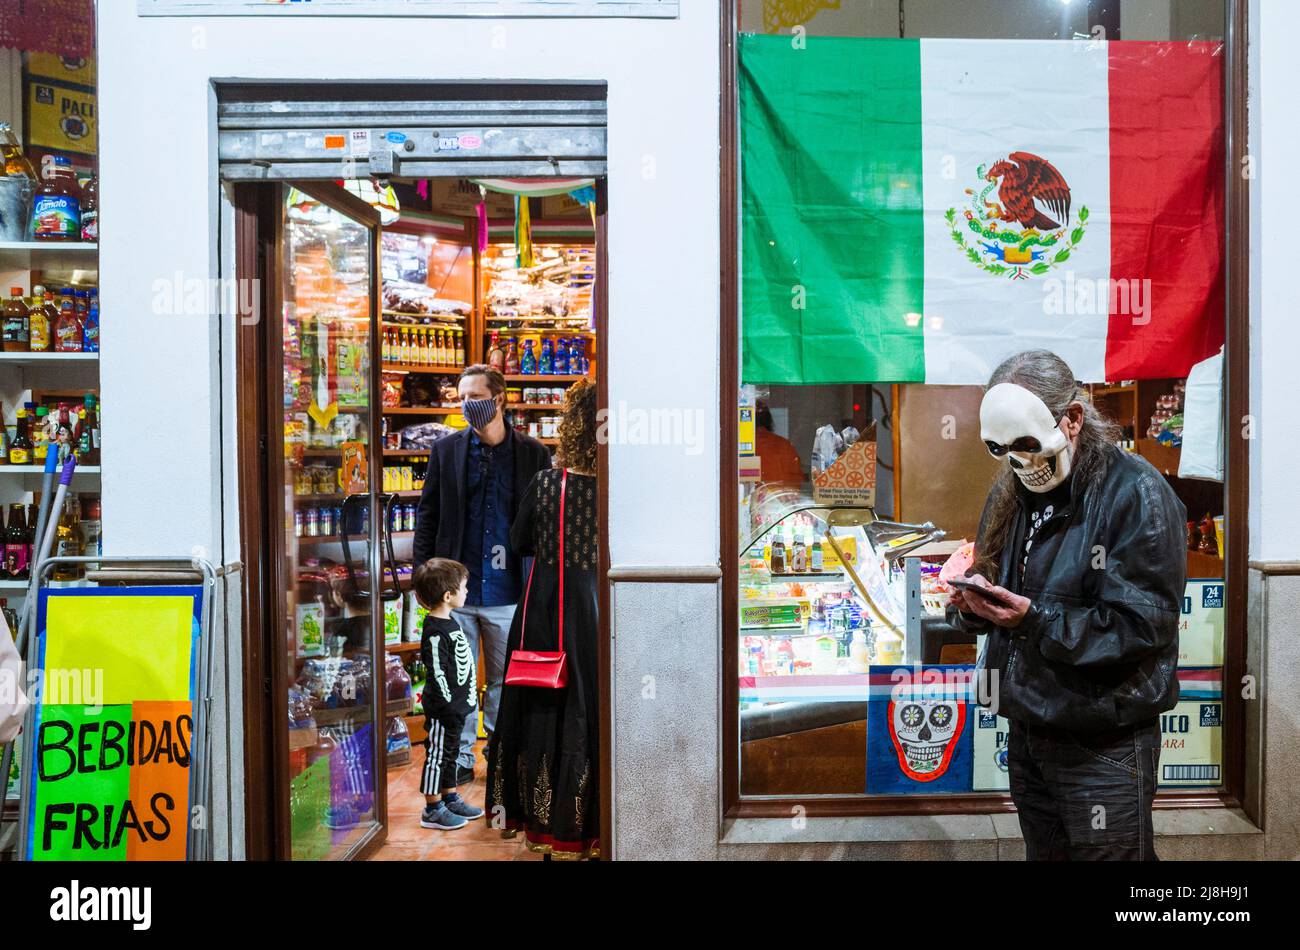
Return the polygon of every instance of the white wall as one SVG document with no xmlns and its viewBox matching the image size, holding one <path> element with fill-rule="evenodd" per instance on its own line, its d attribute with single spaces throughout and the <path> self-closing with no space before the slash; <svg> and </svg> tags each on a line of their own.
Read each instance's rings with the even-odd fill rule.
<svg viewBox="0 0 1300 950">
<path fill-rule="evenodd" d="M 1296 497 L 1296 472 L 1300 470 L 1300 430 L 1295 421 L 1295 407 L 1300 404 L 1300 378 L 1295 369 L 1296 354 L 1300 351 L 1300 294 L 1295 279 L 1294 253 L 1290 249 L 1294 231 L 1294 199 L 1290 195 L 1294 155 L 1300 152 L 1300 122 L 1297 118 L 1296 99 L 1300 76 L 1292 41 L 1300 30 L 1300 4 L 1255 0 L 1250 6 L 1252 50 L 1250 91 L 1251 151 L 1258 175 L 1251 183 L 1252 360 L 1251 409 L 1257 424 L 1251 448 L 1251 558 L 1259 560 L 1300 560 L 1300 505 Z M 1228 437 L 1238 437 L 1242 428 L 1237 420 L 1229 420 Z"/>
<path fill-rule="evenodd" d="M 217 207 L 209 81 L 214 77 L 309 79 L 596 79 L 609 81 L 611 322 L 609 375 L 612 404 L 701 411 L 704 450 L 691 455 L 681 446 L 614 446 L 611 451 L 611 556 L 614 564 L 709 564 L 717 561 L 718 139 L 717 3 L 688 0 L 678 20 L 468 20 L 263 17 L 203 19 L 136 18 L 134 1 L 100 3 L 100 114 L 103 244 L 102 250 L 105 544 L 110 554 L 189 553 L 196 544 L 212 551 L 219 534 L 218 339 L 212 317 L 156 314 L 152 305 L 155 280 L 217 276 Z"/>
</svg>

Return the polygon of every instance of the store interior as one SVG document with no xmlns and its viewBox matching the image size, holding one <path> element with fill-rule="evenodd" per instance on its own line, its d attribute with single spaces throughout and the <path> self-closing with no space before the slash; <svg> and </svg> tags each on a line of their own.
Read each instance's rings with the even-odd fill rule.
<svg viewBox="0 0 1300 950">
<path fill-rule="evenodd" d="M 286 188 L 284 214 L 284 319 L 286 554 L 293 569 L 292 647 L 284 659 L 288 696 L 288 771 L 293 859 L 333 859 L 351 853 L 376 813 L 372 795 L 387 792 L 387 837 L 374 859 L 541 859 L 519 840 L 505 840 L 483 820 L 449 835 L 420 828 L 420 781 L 426 733 L 420 698 L 428 674 L 418 656 L 424 612 L 410 590 L 415 515 L 433 442 L 465 426 L 455 386 L 464 366 L 486 362 L 505 373 L 507 424 L 553 448 L 564 392 L 574 381 L 597 374 L 593 290 L 595 277 L 594 182 L 393 180 L 390 187 L 347 181 L 347 189 L 379 210 L 382 290 L 378 374 L 370 370 L 366 231 L 303 191 Z M 372 661 L 366 627 L 376 609 L 367 590 L 371 517 L 365 499 L 365 448 L 376 444 L 383 457 L 378 512 L 382 570 L 378 597 L 382 628 L 383 721 L 378 731 L 368 729 L 372 709 L 364 697 L 344 695 L 351 672 L 367 677 Z M 484 732 L 481 721 L 484 662 L 478 657 L 480 723 L 474 782 L 459 793 L 482 808 L 485 792 Z M 386 781 L 368 775 L 372 737 L 378 737 Z M 323 380 L 317 355 L 323 346 L 336 355 L 337 376 Z M 338 413 L 323 417 L 317 395 L 324 384 Z M 381 430 L 369 437 L 370 400 L 378 401 Z M 338 780 L 349 771 L 362 775 L 360 785 Z"/>
<path fill-rule="evenodd" d="M 978 641 L 944 622 L 949 580 L 968 559 L 986 496 L 1001 463 L 991 457 L 975 431 L 984 387 L 896 382 L 894 378 L 855 379 L 852 364 L 836 365 L 824 349 L 818 370 L 845 384 L 796 384 L 813 343 L 795 359 L 747 358 L 746 349 L 781 343 L 769 328 L 747 340 L 742 292 L 742 369 L 738 411 L 738 589 L 735 685 L 727 698 L 738 705 L 739 796 L 745 801 L 894 798 L 894 802 L 846 803 L 849 811 L 915 807 L 900 798 L 939 791 L 986 797 L 971 808 L 1007 806 L 1006 720 L 970 706 L 971 728 L 913 745 L 943 752 L 942 768 L 917 771 L 884 709 L 887 673 L 904 665 L 920 672 L 938 666 L 953 677 L 969 676 L 978 658 Z M 1163 474 L 1187 509 L 1187 587 L 1180 627 L 1180 703 L 1164 720 L 1161 792 L 1195 794 L 1223 786 L 1222 682 L 1225 655 L 1223 530 L 1226 507 L 1220 444 L 1218 475 L 1185 461 L 1182 442 L 1188 382 L 1185 378 L 1081 379 L 1096 409 L 1121 426 L 1120 447 L 1143 457 Z M 1084 46 L 1090 38 L 1218 44 L 1225 34 L 1224 6 L 1215 0 L 1060 3 L 1021 2 L 889 3 L 849 0 L 815 10 L 747 1 L 740 4 L 740 32 L 852 39 L 954 38 L 1074 41 Z M 812 187 L 816 176 L 801 169 L 789 191 Z M 747 273 L 743 291 L 761 290 L 766 276 Z M 745 376 L 749 363 L 761 363 L 764 376 Z M 783 272 L 771 280 L 784 303 Z M 825 315 L 804 317 L 826 333 Z M 745 195 L 747 213 L 764 196 Z M 799 244 L 800 267 L 811 251 Z M 962 768 L 947 766 L 954 749 Z M 742 178 L 746 126 L 742 115 Z M 1220 383 L 1208 403 L 1223 396 Z"/>
</svg>

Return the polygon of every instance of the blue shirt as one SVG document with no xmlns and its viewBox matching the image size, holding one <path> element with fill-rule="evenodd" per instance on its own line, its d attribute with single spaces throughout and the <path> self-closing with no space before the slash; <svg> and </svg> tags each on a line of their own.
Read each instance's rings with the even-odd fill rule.
<svg viewBox="0 0 1300 950">
<path fill-rule="evenodd" d="M 519 561 L 510 548 L 510 512 L 513 508 L 514 490 L 513 441 L 508 434 L 504 442 L 496 446 L 487 445 L 471 429 L 466 476 L 467 505 L 462 554 L 469 575 L 466 605 L 471 606 L 498 606 L 517 603 L 521 589 L 521 570 Z"/>
</svg>

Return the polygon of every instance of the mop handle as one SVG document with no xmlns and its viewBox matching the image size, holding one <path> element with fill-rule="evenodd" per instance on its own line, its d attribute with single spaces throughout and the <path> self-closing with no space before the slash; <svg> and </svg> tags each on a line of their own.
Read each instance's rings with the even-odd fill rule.
<svg viewBox="0 0 1300 950">
<path fill-rule="evenodd" d="M 51 505 L 50 500 L 52 496 L 55 475 L 58 465 L 58 454 L 54 446 L 50 446 L 47 452 L 43 476 L 41 497 L 35 529 L 34 538 L 38 546 L 43 539 Z M 27 596 L 22 605 L 17 640 L 17 645 L 21 655 L 23 655 L 26 627 L 26 618 L 36 593 L 38 574 L 36 568 L 39 556 L 29 564 L 30 580 Z M 39 551 L 33 551 L 33 555 L 37 555 Z"/>
<path fill-rule="evenodd" d="M 63 505 L 72 479 L 76 464 L 76 459 L 75 455 L 70 454 L 64 463 L 55 497 L 42 542 L 39 557 L 37 561 L 37 569 L 48 558 L 56 537 L 59 519 L 55 514 Z"/>
</svg>

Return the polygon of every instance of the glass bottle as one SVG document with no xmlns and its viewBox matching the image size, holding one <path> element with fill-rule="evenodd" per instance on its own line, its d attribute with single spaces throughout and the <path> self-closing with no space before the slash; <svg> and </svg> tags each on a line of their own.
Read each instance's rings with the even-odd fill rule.
<svg viewBox="0 0 1300 950">
<path fill-rule="evenodd" d="M 38 180 L 37 172 L 23 152 L 21 145 L 9 122 L 0 122 L 0 154 L 3 158 L 5 176 L 23 176 L 34 182 Z"/>
<path fill-rule="evenodd" d="M 79 504 L 76 495 L 68 495 L 58 520 L 53 557 L 81 557 L 79 515 Z M 58 565 L 53 572 L 53 579 L 67 581 L 80 579 L 84 570 L 79 565 Z"/>
<path fill-rule="evenodd" d="M 3 308 L 2 325 L 3 351 L 8 352 L 27 352 L 30 347 L 30 318 L 29 309 L 24 299 L 21 287 L 13 287 L 10 292 L 11 296 L 5 302 Z"/>
<path fill-rule="evenodd" d="M 36 241 L 79 241 L 81 237 L 81 207 L 82 193 L 74 170 L 69 159 L 64 156 L 55 156 L 47 169 L 46 177 L 34 195 L 32 209 L 32 233 Z"/>
<path fill-rule="evenodd" d="M 30 352 L 48 352 L 50 348 L 51 336 L 51 325 L 45 308 L 46 288 L 41 285 L 34 285 L 28 315 L 29 343 Z"/>
<path fill-rule="evenodd" d="M 537 358 L 533 348 L 533 342 L 530 338 L 524 341 L 524 349 L 520 359 L 520 367 L 519 372 L 524 375 L 533 375 L 537 374 L 538 370 Z"/>
<path fill-rule="evenodd" d="M 53 347 L 53 331 L 58 315 L 58 310 L 55 304 L 53 290 L 39 285 L 34 290 L 33 306 L 29 315 L 30 345 L 32 352 L 50 352 Z"/>
<path fill-rule="evenodd" d="M 8 462 L 12 465 L 32 465 L 32 445 L 27 430 L 27 417 L 26 410 L 19 408 L 16 414 L 16 431 L 15 436 L 8 446 Z"/>
<path fill-rule="evenodd" d="M 457 330 L 455 336 L 456 336 L 455 353 L 455 365 L 463 367 L 466 363 L 466 356 L 464 342 L 464 332 Z"/>
<path fill-rule="evenodd" d="M 507 375 L 518 375 L 520 372 L 520 364 L 517 339 L 512 337 L 506 344 L 504 373 Z"/>
<path fill-rule="evenodd" d="M 17 503 L 11 504 L 7 526 L 5 530 L 4 555 L 6 575 L 15 579 L 26 579 L 30 577 L 30 551 L 29 536 L 25 513 L 26 504 Z"/>
<path fill-rule="evenodd" d="M 98 226 L 97 177 L 92 176 L 84 187 L 81 208 L 81 241 L 89 243 L 97 243 L 99 239 Z"/>
<path fill-rule="evenodd" d="M 46 459 L 49 445 L 48 422 L 49 408 L 43 405 L 36 408 L 35 423 L 32 436 L 33 446 L 33 459 L 35 464 L 44 464 Z"/>
<path fill-rule="evenodd" d="M 504 374 L 506 371 L 506 351 L 500 344 L 498 331 L 492 330 L 487 356 L 489 366 L 494 369 Z"/>
</svg>

